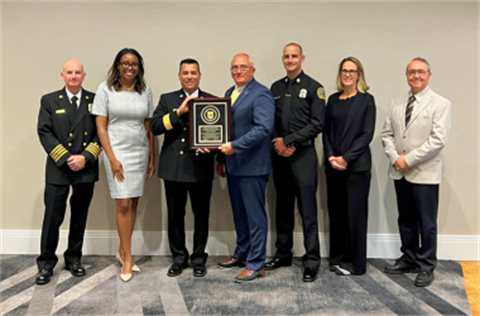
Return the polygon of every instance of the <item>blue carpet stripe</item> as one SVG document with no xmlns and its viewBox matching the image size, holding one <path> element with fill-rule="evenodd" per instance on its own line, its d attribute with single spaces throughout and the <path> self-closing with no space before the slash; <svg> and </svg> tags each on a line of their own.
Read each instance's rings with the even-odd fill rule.
<svg viewBox="0 0 480 316">
<path fill-rule="evenodd" d="M 84 256 L 82 263 L 90 266 L 86 271 L 86 277 L 72 277 L 58 284 L 56 289 L 55 296 L 59 296 L 66 291 L 93 276 L 97 273 L 112 265 L 117 265 L 120 272 L 120 265 L 114 256 Z M 62 269 L 62 273 L 70 273 L 67 271 Z"/>
<path fill-rule="evenodd" d="M 21 305 L 9 312 L 10 313 L 5 314 L 5 316 L 21 316 L 26 315 L 28 310 L 29 304 L 27 303 L 22 305 Z"/>
<path fill-rule="evenodd" d="M 16 255 L 2 255 L 0 262 L 0 270 L 1 272 L 0 277 L 0 281 L 4 280 L 27 269 L 36 264 L 35 261 L 36 256 L 30 255 L 21 255 L 21 260 L 18 260 L 20 256 Z"/>
<path fill-rule="evenodd" d="M 1 303 L 20 293 L 33 286 L 35 286 L 35 281 L 32 277 L 28 279 L 23 281 L 11 287 L 6 290 L 1 292 L 0 299 L 0 303 Z"/>
<path fill-rule="evenodd" d="M 404 288 L 417 298 L 421 300 L 425 303 L 433 308 L 443 315 L 466 315 L 465 313 L 436 295 L 428 290 L 428 288 L 420 288 L 415 286 L 410 278 L 403 274 L 384 274 L 389 278 L 396 283 Z M 384 267 L 389 264 L 385 260 L 375 259 L 370 259 L 369 262 L 371 264 L 383 272 Z"/>
<path fill-rule="evenodd" d="M 387 289 L 380 285 L 368 275 L 360 277 L 356 276 L 351 276 L 351 279 L 359 285 L 373 297 L 382 303 L 391 310 L 398 315 L 416 315 L 420 314 L 392 293 Z"/>
<path fill-rule="evenodd" d="M 463 278 L 463 271 L 461 265 L 459 262 L 453 261 L 443 261 L 443 260 L 438 262 L 437 269 L 440 268 L 443 270 L 447 270 L 448 271 L 453 272 Z"/>
</svg>

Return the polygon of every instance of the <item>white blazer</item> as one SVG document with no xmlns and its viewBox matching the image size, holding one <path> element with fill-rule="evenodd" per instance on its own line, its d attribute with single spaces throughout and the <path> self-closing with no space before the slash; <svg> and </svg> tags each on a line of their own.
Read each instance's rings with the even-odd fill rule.
<svg viewBox="0 0 480 316">
<path fill-rule="evenodd" d="M 391 108 L 388 114 L 382 130 L 381 137 L 385 152 L 390 161 L 389 172 L 390 177 L 397 180 L 403 177 L 411 183 L 426 184 L 440 184 L 442 176 L 442 158 L 440 153 L 446 143 L 451 125 L 451 102 L 443 97 L 437 94 L 428 87 L 415 95 L 416 99 L 411 119 L 407 127 L 405 127 L 405 113 L 408 95 L 392 100 Z M 412 168 L 406 172 L 398 171 L 393 166 L 400 154 L 405 154 L 406 163 Z"/>
</svg>

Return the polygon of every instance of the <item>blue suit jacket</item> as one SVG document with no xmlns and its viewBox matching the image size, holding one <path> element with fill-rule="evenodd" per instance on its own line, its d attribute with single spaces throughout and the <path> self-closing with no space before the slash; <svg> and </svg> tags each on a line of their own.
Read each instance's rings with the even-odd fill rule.
<svg viewBox="0 0 480 316">
<path fill-rule="evenodd" d="M 275 107 L 273 97 L 269 89 L 252 78 L 241 93 L 232 107 L 232 139 L 231 144 L 236 153 L 226 157 L 226 169 L 229 174 L 235 176 L 252 176 L 267 175 L 271 172 L 270 137 L 274 124 Z M 230 97 L 235 87 L 232 87 L 225 92 L 225 97 Z"/>
</svg>

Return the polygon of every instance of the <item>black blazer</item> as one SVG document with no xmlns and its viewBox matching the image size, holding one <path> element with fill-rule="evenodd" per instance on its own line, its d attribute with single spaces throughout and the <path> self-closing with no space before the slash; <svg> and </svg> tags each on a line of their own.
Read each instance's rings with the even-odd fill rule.
<svg viewBox="0 0 480 316">
<path fill-rule="evenodd" d="M 329 97 L 326 110 L 326 117 L 325 126 L 323 134 L 323 140 L 325 155 L 325 165 L 329 167 L 328 157 L 333 156 L 341 156 L 348 162 L 347 171 L 354 172 L 369 171 L 371 168 L 371 154 L 369 146 L 374 134 L 376 114 L 376 108 L 373 96 L 368 93 L 364 93 L 358 92 L 354 98 L 352 106 L 348 115 L 344 130 L 343 130 L 340 148 L 333 148 L 334 144 L 334 127 L 332 123 L 332 114 L 333 108 L 338 101 L 341 92 L 337 92 Z"/>
<path fill-rule="evenodd" d="M 45 95 L 41 99 L 41 105 L 39 113 L 37 129 L 40 141 L 43 147 L 48 155 L 46 163 L 46 182 L 51 184 L 66 185 L 98 181 L 98 157 L 101 151 L 100 145 L 96 130 L 95 116 L 91 114 L 91 110 L 94 99 L 94 94 L 83 89 L 80 104 L 75 114 L 73 108 L 68 99 L 65 88 L 58 91 Z M 86 164 L 84 169 L 74 172 L 68 166 L 67 161 L 70 155 L 81 154 L 90 160 Z"/>
<path fill-rule="evenodd" d="M 158 167 L 158 176 L 168 181 L 185 182 L 200 182 L 213 180 L 214 176 L 214 161 L 215 151 L 208 154 L 200 154 L 190 148 L 188 122 L 188 112 L 179 117 L 176 112 L 186 97 L 183 88 L 179 90 L 161 95 L 159 102 L 152 117 L 150 124 L 151 131 L 155 136 L 165 134 Z M 199 97 L 204 98 L 215 97 L 208 93 L 199 90 Z"/>
</svg>

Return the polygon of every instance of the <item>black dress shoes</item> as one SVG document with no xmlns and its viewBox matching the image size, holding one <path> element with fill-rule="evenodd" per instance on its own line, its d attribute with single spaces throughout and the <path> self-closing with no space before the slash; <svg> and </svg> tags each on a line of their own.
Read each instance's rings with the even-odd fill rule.
<svg viewBox="0 0 480 316">
<path fill-rule="evenodd" d="M 312 282 L 316 280 L 317 276 L 317 274 L 318 270 L 310 268 L 305 268 L 304 270 L 303 277 L 303 281 L 306 282 Z"/>
<path fill-rule="evenodd" d="M 430 285 L 433 281 L 434 280 L 434 276 L 433 271 L 431 272 L 425 271 L 421 271 L 417 276 L 414 282 L 414 285 L 418 287 L 426 287 Z"/>
<path fill-rule="evenodd" d="M 284 267 L 291 266 L 292 264 L 292 259 L 286 259 L 274 258 L 270 261 L 265 263 L 265 270 L 274 270 L 280 267 Z"/>
<path fill-rule="evenodd" d="M 198 264 L 193 266 L 193 275 L 196 277 L 202 277 L 206 275 L 207 274 L 207 270 L 205 264 Z"/>
<path fill-rule="evenodd" d="M 81 263 L 82 262 L 74 262 L 72 263 L 66 263 L 64 268 L 66 269 L 64 270 L 70 271 L 73 276 L 77 277 L 81 277 L 86 275 L 85 269 Z"/>
<path fill-rule="evenodd" d="M 44 285 L 50 282 L 50 278 L 53 274 L 53 270 L 43 269 L 41 270 L 40 270 L 36 276 L 35 283 L 39 285 Z"/>
<path fill-rule="evenodd" d="M 406 262 L 400 259 L 397 259 L 394 265 L 386 266 L 385 268 L 385 272 L 391 274 L 415 273 L 418 272 L 418 267 L 412 264 Z"/>
<path fill-rule="evenodd" d="M 175 263 L 173 264 L 172 264 L 167 273 L 167 275 L 171 277 L 175 277 L 181 274 L 186 267 L 187 266 L 183 266 Z"/>
</svg>

